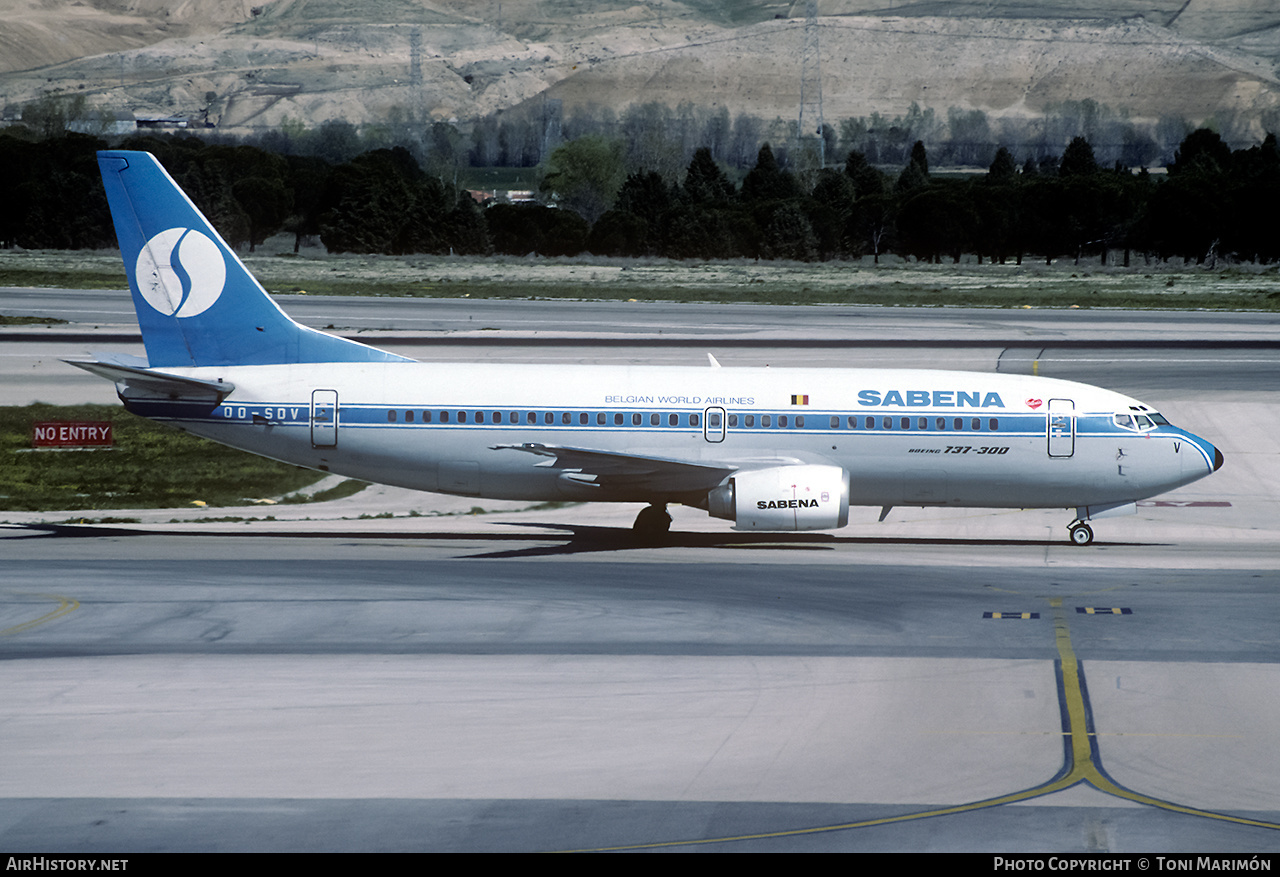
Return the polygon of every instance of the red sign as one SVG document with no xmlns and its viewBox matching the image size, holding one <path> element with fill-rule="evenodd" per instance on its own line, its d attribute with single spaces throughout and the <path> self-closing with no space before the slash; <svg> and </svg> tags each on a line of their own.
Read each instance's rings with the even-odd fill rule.
<svg viewBox="0 0 1280 877">
<path fill-rule="evenodd" d="M 113 443 L 111 422 L 38 422 L 33 425 L 32 447 L 88 447 L 109 446 Z"/>
</svg>

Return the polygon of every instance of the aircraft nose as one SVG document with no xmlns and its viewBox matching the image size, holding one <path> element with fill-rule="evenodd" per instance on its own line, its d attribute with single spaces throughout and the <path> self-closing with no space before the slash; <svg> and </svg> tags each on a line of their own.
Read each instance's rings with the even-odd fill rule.
<svg viewBox="0 0 1280 877">
<path fill-rule="evenodd" d="M 1220 450 L 1215 445 L 1214 452 L 1214 460 L 1213 471 L 1218 471 L 1222 466 L 1224 462 L 1224 456 Z"/>
</svg>

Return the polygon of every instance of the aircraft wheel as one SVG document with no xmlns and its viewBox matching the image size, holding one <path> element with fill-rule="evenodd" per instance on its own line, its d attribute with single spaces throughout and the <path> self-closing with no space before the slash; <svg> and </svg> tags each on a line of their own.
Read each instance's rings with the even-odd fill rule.
<svg viewBox="0 0 1280 877">
<path fill-rule="evenodd" d="M 1086 546 L 1093 542 L 1094 536 L 1092 529 L 1087 524 L 1079 523 L 1069 527 L 1070 539 L 1075 545 Z"/>
<path fill-rule="evenodd" d="M 645 540 L 656 541 L 666 536 L 673 520 L 666 510 L 665 506 L 651 505 L 641 510 L 633 524 L 632 530 L 637 537 Z"/>
</svg>

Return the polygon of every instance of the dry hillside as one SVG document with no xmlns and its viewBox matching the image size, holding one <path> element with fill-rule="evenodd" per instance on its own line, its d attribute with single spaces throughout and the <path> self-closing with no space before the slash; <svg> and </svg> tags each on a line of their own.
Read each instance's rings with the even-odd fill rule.
<svg viewBox="0 0 1280 877">
<path fill-rule="evenodd" d="M 208 119 L 219 127 L 243 133 L 292 119 L 313 125 L 331 118 L 373 123 L 395 112 L 462 120 L 548 98 L 560 99 L 566 113 L 584 103 L 620 109 L 636 100 L 727 106 L 731 112 L 791 118 L 798 107 L 804 4 L 753 0 L 520 0 L 182 0 L 0 0 L 0 101 L 10 110 L 44 94 L 82 94 L 95 106 Z M 1258 133 L 1280 122 L 1280 10 L 1274 0 L 992 0 L 968 3 L 901 0 L 820 0 L 819 21 L 825 115 L 829 121 L 873 112 L 900 113 L 912 102 L 944 112 L 949 107 L 982 109 L 994 115 L 1035 115 L 1057 102 L 1089 98 L 1141 118 L 1177 116 L 1196 122 L 1228 115 Z"/>
</svg>

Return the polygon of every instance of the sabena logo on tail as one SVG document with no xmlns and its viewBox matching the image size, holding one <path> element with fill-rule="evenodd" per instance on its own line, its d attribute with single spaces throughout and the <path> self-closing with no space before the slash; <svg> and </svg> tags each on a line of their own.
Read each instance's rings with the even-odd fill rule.
<svg viewBox="0 0 1280 877">
<path fill-rule="evenodd" d="M 135 268 L 135 277 L 142 296 L 150 306 L 160 313 L 180 318 L 196 317 L 216 303 L 223 291 L 226 279 L 226 265 L 220 249 L 210 237 L 195 229 L 176 227 L 158 233 L 149 239 L 139 253 Z"/>
</svg>

